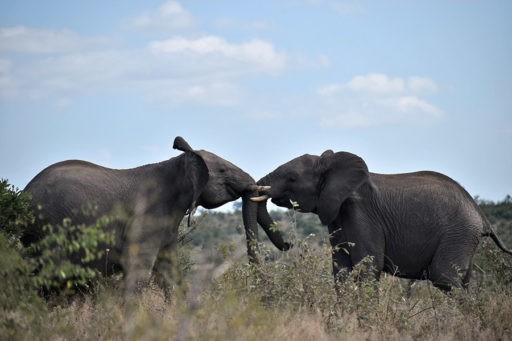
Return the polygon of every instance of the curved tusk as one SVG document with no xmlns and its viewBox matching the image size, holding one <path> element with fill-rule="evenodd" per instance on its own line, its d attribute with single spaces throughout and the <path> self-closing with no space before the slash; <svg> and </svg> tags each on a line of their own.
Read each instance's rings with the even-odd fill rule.
<svg viewBox="0 0 512 341">
<path fill-rule="evenodd" d="M 194 226 L 196 223 L 195 218 L 194 220 L 194 215 L 196 211 L 197 207 L 197 206 L 194 205 L 194 207 L 189 209 L 188 213 L 187 226 L 190 227 Z"/>
<path fill-rule="evenodd" d="M 255 197 L 251 197 L 250 200 L 254 202 L 261 202 L 265 201 L 271 197 L 268 195 L 263 195 L 261 196 Z"/>
<path fill-rule="evenodd" d="M 271 186 L 257 186 L 258 191 L 269 191 L 271 188 Z"/>
</svg>

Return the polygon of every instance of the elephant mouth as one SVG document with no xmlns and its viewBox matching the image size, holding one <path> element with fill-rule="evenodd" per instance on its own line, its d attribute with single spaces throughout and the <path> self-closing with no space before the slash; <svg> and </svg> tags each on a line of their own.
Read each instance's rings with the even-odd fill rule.
<svg viewBox="0 0 512 341">
<path fill-rule="evenodd" d="M 283 197 L 279 198 L 272 198 L 271 201 L 276 205 L 281 207 L 292 208 L 294 207 L 291 200 L 287 198 Z"/>
<path fill-rule="evenodd" d="M 226 189 L 227 194 L 232 198 L 236 199 L 240 197 L 241 195 L 240 193 L 230 186 L 227 186 Z"/>
</svg>

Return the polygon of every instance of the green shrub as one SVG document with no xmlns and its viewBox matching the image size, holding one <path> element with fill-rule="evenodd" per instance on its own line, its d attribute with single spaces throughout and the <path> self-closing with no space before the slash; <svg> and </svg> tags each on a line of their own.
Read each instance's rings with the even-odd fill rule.
<svg viewBox="0 0 512 341">
<path fill-rule="evenodd" d="M 40 240 L 25 248 L 20 244 L 20 239 L 25 231 L 33 228 L 34 218 L 30 203 L 30 196 L 8 184 L 7 180 L 0 180 L 0 233 L 3 239 L 2 250 L 11 260 L 13 267 L 1 268 L 8 273 L 17 273 L 12 282 L 8 282 L 5 292 L 22 288 L 27 291 L 42 292 L 57 292 L 65 294 L 74 294 L 78 288 L 87 288 L 90 281 L 98 277 L 99 272 L 86 265 L 104 257 L 109 247 L 113 242 L 114 234 L 106 232 L 106 227 L 112 220 L 108 217 L 101 217 L 93 225 L 73 225 L 70 219 L 66 219 L 60 224 L 56 226 L 47 225 L 43 227 L 44 237 Z M 89 209 L 85 214 L 91 214 Z"/>
<path fill-rule="evenodd" d="M 30 205 L 30 198 L 28 194 L 10 185 L 7 180 L 1 178 L 0 183 L 0 231 L 7 235 L 12 240 L 18 240 L 29 225 L 33 223 L 34 217 Z"/>
<path fill-rule="evenodd" d="M 98 219 L 96 223 L 91 225 L 73 225 L 70 219 L 64 219 L 62 223 L 56 226 L 48 225 L 43 226 L 44 237 L 28 247 L 27 253 L 34 256 L 36 267 L 33 278 L 34 284 L 38 287 L 43 289 L 45 293 L 55 292 L 68 295 L 74 294 L 78 290 L 86 290 L 91 282 L 100 276 L 99 270 L 95 267 L 88 265 L 107 258 L 109 249 L 114 240 L 114 234 L 106 231 L 106 227 L 112 222 L 111 218 L 105 216 Z"/>
</svg>

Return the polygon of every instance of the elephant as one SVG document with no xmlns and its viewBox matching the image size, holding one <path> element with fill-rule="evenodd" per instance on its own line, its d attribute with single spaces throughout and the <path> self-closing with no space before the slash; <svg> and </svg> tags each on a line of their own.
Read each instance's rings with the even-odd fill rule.
<svg viewBox="0 0 512 341">
<path fill-rule="evenodd" d="M 115 243 L 106 250 L 106 245 L 102 246 L 107 256 L 87 264 L 106 275 L 121 271 L 125 274 L 125 290 L 130 294 L 134 292 L 154 274 L 157 281 L 164 289 L 168 288 L 172 272 L 178 237 L 178 227 L 187 212 L 190 220 L 196 207 L 214 208 L 242 197 L 243 220 L 245 225 L 249 260 L 256 263 L 258 259 L 258 226 L 256 218 L 258 204 L 248 199 L 264 188 L 258 187 L 252 177 L 233 164 L 210 152 L 203 150 L 193 150 L 183 138 L 177 136 L 172 147 L 184 153 L 168 160 L 131 169 L 120 170 L 107 168 L 85 161 L 71 160 L 53 164 L 42 171 L 29 182 L 24 191 L 29 193 L 36 218 L 35 224 L 25 232 L 21 240 L 26 247 L 44 237 L 43 226 L 48 223 L 53 225 L 62 224 L 64 218 L 70 218 L 74 224 L 93 224 L 98 217 L 107 216 L 113 218 L 107 229 L 114 233 Z M 286 250 L 290 247 L 277 230 L 265 229 L 271 241 L 281 250 Z M 91 207 L 95 210 L 93 215 L 83 209 Z M 81 260 L 78 255 L 73 261 L 80 264 Z"/>
<path fill-rule="evenodd" d="M 261 186 L 271 186 L 268 190 L 260 191 L 259 196 L 250 199 L 258 203 L 258 221 L 263 227 L 273 224 L 265 206 L 268 199 L 279 206 L 317 214 L 322 224 L 327 225 L 332 252 L 333 272 L 336 283 L 366 256 L 372 256 L 377 280 L 383 271 L 407 279 L 428 279 L 437 287 L 448 292 L 454 287 L 467 288 L 470 280 L 473 255 L 483 236 L 490 236 L 501 250 L 512 255 L 497 236 L 478 205 L 463 187 L 447 176 L 433 171 L 423 171 L 400 174 L 385 174 L 371 173 L 362 158 L 349 152 L 334 152 L 328 149 L 321 156 L 305 154 L 281 165 L 256 183 Z"/>
</svg>

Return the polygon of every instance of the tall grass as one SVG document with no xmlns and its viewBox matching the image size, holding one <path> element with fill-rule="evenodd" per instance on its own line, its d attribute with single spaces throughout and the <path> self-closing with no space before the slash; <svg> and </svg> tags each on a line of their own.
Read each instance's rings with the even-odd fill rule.
<svg viewBox="0 0 512 341">
<path fill-rule="evenodd" d="M 96 279 L 91 291 L 65 300 L 57 298 L 44 301 L 34 293 L 29 264 L 18 254 L 19 244 L 15 243 L 16 235 L 0 235 L 0 339 L 13 340 L 228 340 L 350 340 L 354 339 L 417 340 L 512 340 L 512 259 L 489 242 L 482 243 L 475 258 L 474 276 L 469 293 L 457 289 L 447 294 L 436 289 L 427 281 L 410 282 L 384 274 L 379 281 L 372 280 L 368 273 L 372 272 L 371 259 L 364 259 L 336 288 L 331 273 L 331 251 L 324 238 L 311 235 L 304 237 L 294 231 L 297 223 L 292 213 L 288 234 L 292 236 L 294 248 L 284 254 L 262 244 L 263 263 L 259 265 L 247 264 L 243 243 L 218 245 L 217 254 L 204 257 L 204 251 L 195 249 L 190 244 L 182 245 L 180 252 L 181 265 L 187 276 L 181 288 L 175 288 L 169 302 L 159 287 L 152 283 L 127 305 L 122 288 L 122 277 Z"/>
<path fill-rule="evenodd" d="M 178 290 L 169 303 L 165 301 L 163 293 L 154 285 L 145 289 L 137 299 L 137 307 L 131 315 L 127 315 L 118 280 L 112 279 L 99 281 L 91 294 L 75 298 L 71 303 L 52 306 L 47 303 L 30 303 L 38 309 L 15 309 L 1 315 L 0 334 L 12 339 L 125 339 L 141 340 L 166 339 L 189 340 L 241 340 L 272 339 L 331 340 L 363 338 L 368 339 L 503 339 L 512 339 L 512 286 L 489 278 L 474 281 L 469 294 L 458 290 L 448 294 L 441 292 L 427 282 L 416 282 L 411 289 L 408 282 L 386 274 L 378 282 L 366 279 L 365 272 L 369 271 L 370 262 L 361 262 L 335 292 L 331 274 L 329 250 L 326 246 L 311 246 L 319 244 L 310 237 L 298 242 L 292 253 L 273 255 L 274 260 L 257 266 L 246 264 L 244 260 L 235 262 L 222 276 L 202 284 L 200 292 L 181 297 Z"/>
</svg>

